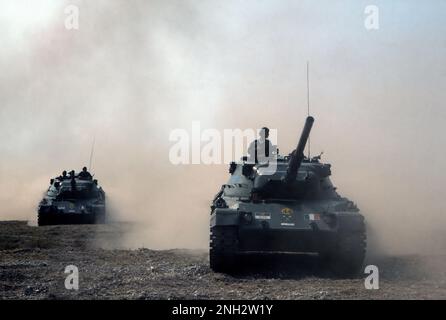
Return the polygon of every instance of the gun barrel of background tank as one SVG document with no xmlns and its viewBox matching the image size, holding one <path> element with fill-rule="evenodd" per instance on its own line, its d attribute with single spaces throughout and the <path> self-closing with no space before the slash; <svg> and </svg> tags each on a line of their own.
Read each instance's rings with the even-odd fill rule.
<svg viewBox="0 0 446 320">
<path fill-rule="evenodd" d="M 287 183 L 291 182 L 295 180 L 297 176 L 298 170 L 304 158 L 304 152 L 306 144 L 308 140 L 311 129 L 314 122 L 314 118 L 310 116 L 307 118 L 297 146 L 292 155 L 289 161 L 288 166 L 287 173 L 285 179 Z"/>
</svg>

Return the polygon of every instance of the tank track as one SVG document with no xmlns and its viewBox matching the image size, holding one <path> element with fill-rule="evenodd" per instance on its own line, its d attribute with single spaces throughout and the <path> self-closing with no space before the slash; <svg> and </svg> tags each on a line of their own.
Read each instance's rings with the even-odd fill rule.
<svg viewBox="0 0 446 320">
<path fill-rule="evenodd" d="M 341 231 L 337 236 L 334 248 L 330 251 L 326 257 L 329 269 L 334 275 L 341 277 L 356 277 L 362 270 L 366 252 L 366 235 L 365 231 L 353 232 Z"/>
<path fill-rule="evenodd" d="M 39 211 L 38 213 L 37 222 L 38 226 L 60 225 L 61 224 L 104 224 L 106 223 L 105 214 L 98 214 L 93 217 L 89 216 L 83 217 L 79 219 L 76 219 L 76 221 L 72 221 L 71 219 L 65 219 L 65 220 L 60 217 L 54 216 L 48 216 L 42 215 Z"/>
<path fill-rule="evenodd" d="M 38 226 L 44 226 L 49 225 L 49 221 L 47 221 L 46 217 L 43 217 L 39 211 L 38 214 L 38 218 L 37 220 Z"/>
<path fill-rule="evenodd" d="M 210 265 L 211 269 L 217 272 L 230 272 L 235 271 L 236 267 L 238 248 L 239 243 L 237 229 L 236 227 L 226 227 L 214 227 L 211 229 L 210 240 Z"/>
</svg>

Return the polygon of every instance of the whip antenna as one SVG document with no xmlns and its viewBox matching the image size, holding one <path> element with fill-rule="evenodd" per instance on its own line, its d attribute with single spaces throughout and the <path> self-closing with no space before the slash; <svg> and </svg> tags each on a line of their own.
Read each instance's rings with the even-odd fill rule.
<svg viewBox="0 0 446 320">
<path fill-rule="evenodd" d="M 94 136 L 92 145 L 91 150 L 88 169 L 91 173 L 92 169 L 92 161 L 94 152 L 95 142 L 95 136 Z"/>
<path fill-rule="evenodd" d="M 310 114 L 310 90 L 309 73 L 309 61 L 307 61 L 307 115 L 309 118 Z M 308 158 L 310 158 L 311 150 L 311 141 L 309 136 L 308 138 Z"/>
</svg>

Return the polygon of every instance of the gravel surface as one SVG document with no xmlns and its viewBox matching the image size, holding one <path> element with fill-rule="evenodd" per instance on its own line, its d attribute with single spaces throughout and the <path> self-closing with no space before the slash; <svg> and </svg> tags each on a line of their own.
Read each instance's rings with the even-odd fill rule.
<svg viewBox="0 0 446 320">
<path fill-rule="evenodd" d="M 208 265 L 208 255 L 206 250 L 167 250 L 159 251 L 146 249 L 130 250 L 111 249 L 117 241 L 128 229 L 126 224 L 87 226 L 65 226 L 31 227 L 25 221 L 0 222 L 0 299 L 7 299 L 446 299 L 446 256 L 398 256 L 369 259 L 368 263 L 376 264 L 380 270 L 380 290 L 365 290 L 363 278 L 349 279 L 336 279 L 320 270 L 317 257 L 299 256 L 251 256 L 240 259 L 244 267 L 239 274 L 231 276 L 212 272 Z M 66 290 L 64 284 L 66 276 L 64 272 L 67 265 L 76 265 L 79 270 L 79 290 Z"/>
</svg>

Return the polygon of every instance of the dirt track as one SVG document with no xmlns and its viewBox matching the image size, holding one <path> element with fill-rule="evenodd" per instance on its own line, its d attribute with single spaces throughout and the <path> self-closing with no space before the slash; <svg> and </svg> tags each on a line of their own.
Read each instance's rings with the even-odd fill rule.
<svg viewBox="0 0 446 320">
<path fill-rule="evenodd" d="M 5 299 L 395 299 L 399 298 L 416 299 L 446 299 L 446 256 L 405 256 L 380 258 L 369 262 L 377 265 L 380 270 L 380 290 L 365 290 L 363 279 L 335 279 L 318 269 L 318 260 L 313 257 L 250 257 L 242 261 L 246 268 L 235 276 L 214 273 L 209 269 L 207 252 L 203 250 L 178 250 L 156 251 L 146 249 L 132 250 L 118 250 L 104 249 L 115 242 L 125 231 L 124 225 L 30 227 L 24 222 L 0 222 L 0 298 Z M 64 286 L 65 277 L 64 270 L 67 265 L 76 265 L 80 270 L 79 291 L 67 291 Z"/>
</svg>

